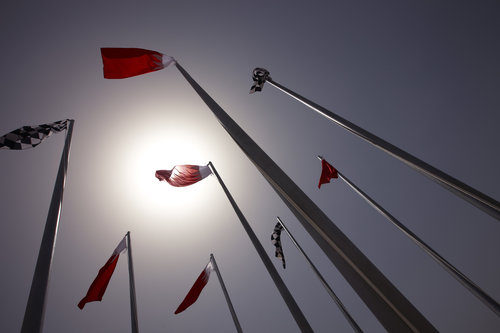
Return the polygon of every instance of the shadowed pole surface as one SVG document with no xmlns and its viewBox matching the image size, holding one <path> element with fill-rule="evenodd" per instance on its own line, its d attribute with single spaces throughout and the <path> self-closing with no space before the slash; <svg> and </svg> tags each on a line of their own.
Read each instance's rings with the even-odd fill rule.
<svg viewBox="0 0 500 333">
<path fill-rule="evenodd" d="M 130 296 L 131 318 L 131 329 L 132 333 L 138 333 L 139 331 L 138 327 L 137 304 L 136 299 L 135 284 L 134 271 L 132 257 L 132 249 L 130 235 L 130 231 L 126 233 L 127 239 L 127 247 L 128 259 L 129 281 Z"/>
<path fill-rule="evenodd" d="M 277 217 L 278 222 L 279 222 L 292 241 L 295 246 L 304 257 L 324 287 L 327 292 L 334 301 L 338 307 L 355 332 L 361 333 L 363 332 L 361 329 L 349 313 L 341 301 L 328 284 L 319 271 L 312 262 L 287 228 L 279 217 Z"/>
<path fill-rule="evenodd" d="M 45 313 L 46 298 L 52 261 L 55 247 L 63 200 L 63 195 L 66 178 L 74 121 L 75 120 L 68 120 L 67 131 L 64 148 L 62 153 L 58 171 L 49 208 L 48 214 L 40 247 L 37 261 L 22 325 L 21 333 L 37 333 L 42 332 Z"/>
<path fill-rule="evenodd" d="M 401 149 L 332 112 L 313 102 L 276 82 L 270 77 L 268 71 L 257 67 L 254 71 L 254 77 L 259 77 L 262 82 L 267 82 L 335 123 L 354 134 L 403 162 L 415 170 L 421 173 L 445 188 L 496 219 L 500 222 L 500 203 L 492 198 L 486 195 L 453 177 L 434 167 Z"/>
<path fill-rule="evenodd" d="M 185 70 L 180 64 L 176 63 L 176 67 L 204 102 L 227 132 L 251 161 L 299 221 L 368 307 L 386 329 L 393 332 L 415 332 L 419 331 L 432 332 L 437 331 L 434 327 L 396 288 L 313 202 L 244 131 L 206 92 Z"/>
<path fill-rule="evenodd" d="M 410 230 L 391 214 L 353 183 L 336 168 L 339 177 L 385 218 L 395 226 L 430 256 L 459 282 L 471 292 L 475 296 L 496 314 L 500 317 L 500 305 L 490 296 L 460 271 L 435 251 L 415 234 Z M 321 156 L 316 156 L 321 160 L 324 158 Z"/>
<path fill-rule="evenodd" d="M 238 333 L 242 333 L 242 329 L 238 319 L 230 298 L 221 274 L 220 272 L 214 256 L 213 254 L 210 254 L 210 261 L 212 262 L 214 269 L 215 270 L 222 289 L 229 309 L 233 320 L 237 331 Z"/>
<path fill-rule="evenodd" d="M 313 332 L 307 320 L 298 306 L 290 292 L 283 281 L 263 247 L 241 211 L 213 165 L 210 161 L 209 165 L 214 175 L 215 175 L 232 206 L 242 225 L 250 239 L 266 268 L 292 315 L 302 332 Z"/>
</svg>

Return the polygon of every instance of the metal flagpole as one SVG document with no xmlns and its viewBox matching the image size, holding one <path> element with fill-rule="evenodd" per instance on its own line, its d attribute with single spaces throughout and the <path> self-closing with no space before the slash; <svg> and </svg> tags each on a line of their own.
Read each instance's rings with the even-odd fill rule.
<svg viewBox="0 0 500 333">
<path fill-rule="evenodd" d="M 347 319 L 349 323 L 355 332 L 361 333 L 363 332 L 349 313 L 341 301 L 331 288 L 318 270 L 300 246 L 287 228 L 279 217 L 277 217 L 278 222 L 280 223 L 296 247 L 306 260 L 328 293 L 337 305 L 346 319 Z"/>
<path fill-rule="evenodd" d="M 260 74 L 263 80 L 287 94 L 347 130 L 403 162 L 412 168 L 421 173 L 458 196 L 500 221 L 500 203 L 492 198 L 471 187 L 455 178 L 432 166 L 401 149 L 330 111 L 285 87 L 271 79 L 265 69 L 255 68 L 254 73 L 258 78 Z"/>
<path fill-rule="evenodd" d="M 491 297 L 465 275 L 436 252 L 422 240 L 387 211 L 359 188 L 337 169 L 336 169 L 340 178 L 346 183 L 367 202 L 389 221 L 401 231 L 429 255 L 439 264 L 481 301 L 499 316 L 500 316 L 500 305 Z M 321 160 L 324 159 L 320 156 L 316 156 Z"/>
<path fill-rule="evenodd" d="M 177 68 L 192 87 L 209 108 L 220 123 L 264 177 L 287 206 L 340 272 L 385 328 L 390 331 L 397 332 L 419 331 L 432 332 L 436 330 L 432 325 L 361 252 L 333 223 L 314 203 L 241 128 L 206 92 L 184 69 L 180 64 L 176 63 Z"/>
<path fill-rule="evenodd" d="M 51 266 L 56 240 L 59 222 L 62 209 L 63 195 L 66 178 L 74 120 L 68 120 L 67 131 L 64 148 L 62 154 L 50 204 L 43 236 L 33 277 L 29 296 L 25 311 L 21 333 L 37 333 L 42 332 L 45 311 L 46 297 Z"/>
<path fill-rule="evenodd" d="M 253 231 L 245 217 L 234 200 L 232 196 L 219 175 L 211 161 L 208 165 L 209 165 L 214 175 L 215 175 L 232 206 L 234 210 L 251 241 L 279 291 L 290 311 L 295 320 L 302 332 L 313 332 L 307 320 L 298 306 L 290 292 L 281 278 L 262 245 Z"/>
<path fill-rule="evenodd" d="M 132 333 L 138 333 L 139 331 L 138 326 L 136 298 L 135 287 L 135 282 L 133 265 L 132 256 L 132 249 L 130 235 L 130 231 L 128 231 L 126 235 L 127 237 L 127 246 L 128 258 L 129 280 L 130 296 L 131 318 L 131 329 Z"/>
<path fill-rule="evenodd" d="M 242 329 L 231 301 L 223 280 L 215 259 L 213 254 L 210 254 L 210 260 L 215 270 L 222 289 L 233 320 L 236 327 L 237 332 L 242 333 Z"/>
</svg>

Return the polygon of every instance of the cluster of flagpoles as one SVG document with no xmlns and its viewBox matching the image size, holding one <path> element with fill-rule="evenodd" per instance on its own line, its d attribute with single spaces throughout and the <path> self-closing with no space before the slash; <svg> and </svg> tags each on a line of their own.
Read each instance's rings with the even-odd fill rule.
<svg viewBox="0 0 500 333">
<path fill-rule="evenodd" d="M 389 331 L 437 331 L 434 327 L 336 226 L 314 203 L 206 92 L 177 61 L 170 57 L 155 51 L 124 48 L 102 48 L 104 78 L 119 79 L 155 71 L 174 64 L 186 80 L 211 111 L 222 126 L 263 176 L 379 321 Z M 61 212 L 74 120 L 66 120 L 33 128 L 25 126 L 0 138 L 0 148 L 19 149 L 34 147 L 52 133 L 67 129 L 66 137 L 28 300 L 21 330 L 22 333 L 42 332 L 50 270 Z M 263 86 L 267 82 L 346 129 L 407 164 L 496 219 L 500 221 L 500 204 L 493 199 L 341 117 L 292 91 L 271 79 L 267 70 L 256 68 L 253 74 L 254 84 L 250 92 L 261 91 Z M 173 186 L 186 186 L 196 183 L 210 174 L 215 175 L 237 216 L 301 331 L 312 332 L 311 327 L 257 237 L 212 163 L 205 166 L 177 166 L 171 170 L 157 170 L 156 177 L 160 180 L 165 180 Z M 321 182 L 328 182 L 333 177 L 339 177 L 374 208 L 427 253 L 494 312 L 500 317 L 500 306 L 494 299 L 431 248 L 411 231 L 346 177 L 318 155 L 324 167 Z M 118 260 L 120 253 L 127 249 L 128 257 L 131 321 L 131 329 L 133 333 L 139 332 L 130 232 L 129 231 L 103 267 L 78 306 L 82 308 L 88 302 L 101 300 Z M 362 331 L 341 301 L 283 223 L 278 216 L 277 237 L 273 234 L 278 257 L 285 261 L 279 240 L 279 230 L 284 229 L 356 333 Z M 211 253 L 209 263 L 183 302 L 189 306 L 196 300 L 207 281 L 210 270 L 215 269 L 237 331 L 243 331 L 240 324 L 215 259 Z"/>
</svg>

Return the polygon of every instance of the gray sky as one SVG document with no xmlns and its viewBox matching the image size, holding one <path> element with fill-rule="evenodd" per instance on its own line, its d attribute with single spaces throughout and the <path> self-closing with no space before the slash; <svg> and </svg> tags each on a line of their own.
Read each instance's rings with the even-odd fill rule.
<svg viewBox="0 0 500 333">
<path fill-rule="evenodd" d="M 0 63 L 2 75 L 0 136 L 23 125 L 33 125 L 69 118 L 76 119 L 62 215 L 48 293 L 45 332 L 126 332 L 130 330 L 127 262 L 122 256 L 102 302 L 88 303 L 82 312 L 76 305 L 127 230 L 132 236 L 140 328 L 142 332 L 234 332 L 234 327 L 215 274 L 196 303 L 180 315 L 172 314 L 214 252 L 245 332 L 292 332 L 299 331 L 214 177 L 187 188 L 173 188 L 154 179 L 154 170 L 180 164 L 205 164 L 211 159 L 271 257 L 275 253 L 269 237 L 279 214 L 361 326 L 366 332 L 384 332 L 383 328 L 235 144 L 175 68 L 124 80 L 104 80 L 99 47 L 142 47 L 172 55 L 436 327 L 443 332 L 495 332 L 500 325 L 498 318 L 407 238 L 389 224 L 341 181 L 316 189 L 321 167 L 315 156 L 319 153 L 499 302 L 500 298 L 500 267 L 498 263 L 500 223 L 409 168 L 343 130 L 266 84 L 261 94 L 248 95 L 253 67 L 267 67 L 272 78 L 492 197 L 499 200 L 500 80 L 499 4 L 494 1 L 336 1 L 308 3 L 299 1 L 203 2 L 50 1 L 0 2 Z M 1 151 L 0 234 L 1 295 L 0 332 L 19 332 L 65 135 L 55 134 L 32 151 Z M 288 269 L 273 261 L 316 332 L 350 332 L 349 326 L 288 238 L 282 237 Z"/>
</svg>

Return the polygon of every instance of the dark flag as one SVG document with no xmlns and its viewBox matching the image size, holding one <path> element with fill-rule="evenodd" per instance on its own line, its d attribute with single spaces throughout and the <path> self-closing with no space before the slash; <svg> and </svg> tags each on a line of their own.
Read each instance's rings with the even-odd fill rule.
<svg viewBox="0 0 500 333">
<path fill-rule="evenodd" d="M 332 178 L 338 178 L 338 173 L 336 169 L 325 160 L 323 159 L 321 160 L 322 166 L 322 171 L 319 182 L 318 187 L 319 188 L 320 188 L 322 184 L 329 183 Z"/>
<path fill-rule="evenodd" d="M 269 73 L 267 70 L 260 68 L 254 68 L 252 78 L 254 82 L 250 90 L 250 94 L 254 93 L 257 91 L 261 91 L 267 78 L 268 78 Z"/>
<path fill-rule="evenodd" d="M 280 258 L 282 261 L 283 267 L 285 270 L 286 266 L 286 265 L 282 247 L 281 244 L 280 237 L 282 229 L 283 231 L 283 226 L 278 222 L 275 227 L 271 236 L 271 239 L 272 243 L 275 247 L 275 257 Z"/>
<path fill-rule="evenodd" d="M 60 132 L 66 129 L 67 127 L 68 120 L 63 120 L 52 123 L 39 125 L 37 126 L 24 126 L 0 137 L 0 149 L 22 150 L 32 148 L 40 144 L 42 140 L 48 137 L 55 132 Z"/>
</svg>

